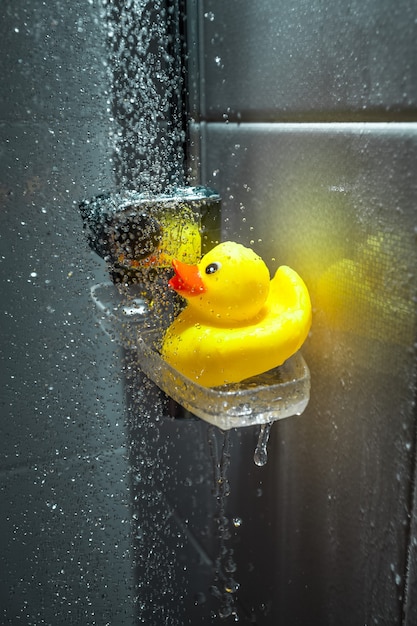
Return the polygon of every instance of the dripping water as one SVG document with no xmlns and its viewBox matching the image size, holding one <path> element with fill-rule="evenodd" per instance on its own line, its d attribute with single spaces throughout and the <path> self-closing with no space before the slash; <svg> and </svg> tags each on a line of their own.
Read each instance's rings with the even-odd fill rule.
<svg viewBox="0 0 417 626">
<path fill-rule="evenodd" d="M 258 466 L 264 466 L 267 462 L 267 446 L 273 422 L 269 422 L 261 425 L 260 428 L 258 440 L 254 454 L 254 463 Z"/>
<path fill-rule="evenodd" d="M 216 499 L 216 512 L 215 519 L 218 544 L 218 555 L 215 561 L 215 572 L 213 584 L 211 588 L 212 595 L 219 600 L 218 614 L 221 619 L 234 618 L 234 622 L 240 621 L 235 601 L 235 596 L 240 584 L 233 578 L 237 568 L 234 558 L 234 552 L 228 541 L 231 539 L 230 522 L 226 515 L 226 499 L 230 492 L 230 487 L 228 477 L 228 470 L 230 463 L 230 432 L 220 431 L 211 425 L 208 430 L 208 439 L 210 454 L 213 464 L 213 494 Z M 216 430 L 222 439 L 220 452 L 219 454 Z M 238 525 L 235 519 L 234 526 Z"/>
</svg>

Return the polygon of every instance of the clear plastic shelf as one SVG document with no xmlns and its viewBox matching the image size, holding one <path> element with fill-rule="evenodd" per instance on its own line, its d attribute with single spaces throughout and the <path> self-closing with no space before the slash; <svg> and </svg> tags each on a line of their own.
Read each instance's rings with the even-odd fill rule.
<svg viewBox="0 0 417 626">
<path fill-rule="evenodd" d="M 137 353 L 137 366 L 171 398 L 198 417 L 224 430 L 232 428 L 268 423 L 302 413 L 308 404 L 310 392 L 310 372 L 299 351 L 281 366 L 257 376 L 241 382 L 212 388 L 203 387 L 184 376 L 164 361 L 160 355 L 157 348 L 167 324 L 161 326 L 160 315 L 156 316 L 146 299 L 140 296 L 135 296 L 135 291 L 127 292 L 128 288 L 119 289 L 111 283 L 104 283 L 93 286 L 90 293 L 97 308 L 100 325 L 107 334 L 127 349 Z M 136 293 L 141 292 L 136 287 Z"/>
</svg>

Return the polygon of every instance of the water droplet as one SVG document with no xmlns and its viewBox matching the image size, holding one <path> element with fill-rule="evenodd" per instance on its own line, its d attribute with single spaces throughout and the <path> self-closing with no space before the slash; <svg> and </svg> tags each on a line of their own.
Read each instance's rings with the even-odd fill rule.
<svg viewBox="0 0 417 626">
<path fill-rule="evenodd" d="M 258 441 L 255 451 L 254 456 L 254 463 L 258 466 L 264 466 L 267 461 L 267 446 L 269 438 L 272 425 L 272 422 L 261 424 Z"/>
</svg>

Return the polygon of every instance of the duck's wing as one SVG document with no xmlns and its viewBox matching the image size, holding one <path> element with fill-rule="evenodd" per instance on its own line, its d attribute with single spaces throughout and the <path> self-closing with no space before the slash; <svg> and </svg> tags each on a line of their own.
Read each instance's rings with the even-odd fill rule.
<svg viewBox="0 0 417 626">
<path fill-rule="evenodd" d="M 273 309 L 278 308 L 282 310 L 300 310 L 304 311 L 311 317 L 311 303 L 308 290 L 304 282 L 297 272 L 285 265 L 278 268 L 270 284 L 270 290 L 268 298 L 268 302 Z"/>
</svg>

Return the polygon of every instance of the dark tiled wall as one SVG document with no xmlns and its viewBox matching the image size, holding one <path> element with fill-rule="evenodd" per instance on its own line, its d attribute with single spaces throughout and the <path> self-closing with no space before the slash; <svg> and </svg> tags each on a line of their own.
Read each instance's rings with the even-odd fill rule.
<svg viewBox="0 0 417 626">
<path fill-rule="evenodd" d="M 226 113 L 231 121 L 277 121 L 298 120 L 319 121 L 415 119 L 417 96 L 417 62 L 413 52 L 417 35 L 414 1 L 404 0 L 394 4 L 391 0 L 361 2 L 337 0 L 333 2 L 282 2 L 278 4 L 265 0 L 256 3 L 233 0 L 222 5 L 216 0 L 208 0 L 200 5 L 201 78 L 206 89 L 200 101 L 200 111 L 204 119 L 220 122 Z"/>
<path fill-rule="evenodd" d="M 303 351 L 312 375 L 311 402 L 304 415 L 275 424 L 267 468 L 246 467 L 244 477 L 232 484 L 232 507 L 240 502 L 243 521 L 239 565 L 241 596 L 262 624 L 412 624 L 417 620 L 414 589 L 416 582 L 416 512 L 414 499 L 415 435 L 416 244 L 417 164 L 417 10 L 414 2 L 247 2 L 210 0 L 190 5 L 196 12 L 190 35 L 201 43 L 192 57 L 191 106 L 194 118 L 191 130 L 201 180 L 219 190 L 223 198 L 224 236 L 254 246 L 273 270 L 281 263 L 292 265 L 305 279 L 310 289 L 314 312 L 312 331 Z M 250 446 L 252 434 L 242 434 Z"/>
</svg>

